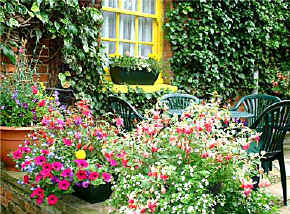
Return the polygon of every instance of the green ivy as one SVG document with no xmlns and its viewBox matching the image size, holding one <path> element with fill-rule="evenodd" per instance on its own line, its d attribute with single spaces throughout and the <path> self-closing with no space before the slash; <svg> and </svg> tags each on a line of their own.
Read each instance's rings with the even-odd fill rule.
<svg viewBox="0 0 290 214">
<path fill-rule="evenodd" d="M 102 97 L 98 95 L 103 86 L 100 82 L 100 78 L 104 71 L 104 64 L 107 58 L 101 45 L 100 36 L 103 20 L 101 10 L 90 7 L 80 7 L 78 0 L 12 0 L 8 1 L 4 0 L 0 0 L 0 35 L 2 39 L 0 46 L 1 52 L 9 58 L 11 62 L 15 62 L 15 55 L 12 49 L 20 45 L 24 40 L 35 41 L 35 45 L 39 45 L 42 38 L 48 39 L 60 46 L 64 63 L 68 65 L 71 72 L 72 70 L 73 88 L 77 99 L 85 99 L 89 100 L 96 111 L 100 110 L 105 105 L 102 101 Z"/>
<path fill-rule="evenodd" d="M 175 84 L 186 91 L 201 97 L 208 98 L 213 91 L 216 91 L 225 98 L 229 98 L 233 97 L 239 93 L 247 94 L 252 92 L 255 87 L 254 72 L 259 72 L 259 92 L 273 93 L 271 81 L 271 77 L 277 69 L 284 73 L 289 66 L 289 37 L 290 33 L 289 22 L 289 1 L 277 0 L 272 1 L 266 0 L 237 1 L 227 0 L 222 1 L 208 0 L 209 1 L 198 0 L 194 1 L 175 1 L 174 7 L 167 12 L 167 18 L 164 26 L 167 38 L 170 41 L 173 52 L 173 56 L 170 60 L 171 66 L 175 74 Z"/>
</svg>

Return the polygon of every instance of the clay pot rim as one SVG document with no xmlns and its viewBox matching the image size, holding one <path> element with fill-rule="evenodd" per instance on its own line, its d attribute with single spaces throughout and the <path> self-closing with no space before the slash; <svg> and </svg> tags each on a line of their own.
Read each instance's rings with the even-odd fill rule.
<svg viewBox="0 0 290 214">
<path fill-rule="evenodd" d="M 22 130 L 34 130 L 42 128 L 40 127 L 35 127 L 37 126 L 33 127 L 12 127 L 4 126 L 0 126 L 0 130 L 4 130 L 11 131 L 17 130 L 21 131 Z"/>
</svg>

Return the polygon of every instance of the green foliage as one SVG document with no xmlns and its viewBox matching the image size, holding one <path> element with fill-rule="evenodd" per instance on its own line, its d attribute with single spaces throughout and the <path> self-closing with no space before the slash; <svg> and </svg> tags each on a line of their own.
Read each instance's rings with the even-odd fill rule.
<svg viewBox="0 0 290 214">
<path fill-rule="evenodd" d="M 259 91 L 264 92 L 273 93 L 270 88 L 272 84 L 270 78 L 274 72 L 279 71 L 284 72 L 290 64 L 289 57 L 289 2 L 280 0 L 271 1 L 265 0 L 239 1 L 232 1 L 228 0 L 224 1 L 207 1 L 197 0 L 195 1 L 177 1 L 173 9 L 167 12 L 167 19 L 164 26 L 173 51 L 173 56 L 170 61 L 173 70 L 175 74 L 175 84 L 187 91 L 195 94 L 200 97 L 207 97 L 211 92 L 216 91 L 225 98 L 229 98 L 234 96 L 240 91 L 246 94 L 251 93 L 256 84 L 252 74 L 257 71 L 259 72 Z M 287 66 L 281 66 L 286 63 Z"/>
<path fill-rule="evenodd" d="M 11 49 L 16 46 L 23 40 L 33 41 L 37 44 L 44 38 L 61 45 L 60 46 L 64 62 L 69 65 L 70 70 L 72 70 L 73 87 L 77 99 L 83 98 L 88 100 L 92 103 L 92 108 L 96 109 L 100 108 L 102 104 L 100 102 L 101 98 L 97 96 L 102 86 L 100 83 L 100 75 L 103 74 L 103 64 L 106 60 L 106 56 L 102 50 L 103 49 L 100 43 L 100 34 L 103 21 L 101 11 L 95 8 L 87 7 L 81 8 L 79 4 L 78 0 L 72 0 L 68 1 L 62 0 L 36 0 L 32 1 L 22 0 L 16 0 L 6 1 L 0 0 L 0 34 L 2 41 L 0 44 L 1 52 L 10 58 L 13 63 L 15 57 Z"/>
</svg>

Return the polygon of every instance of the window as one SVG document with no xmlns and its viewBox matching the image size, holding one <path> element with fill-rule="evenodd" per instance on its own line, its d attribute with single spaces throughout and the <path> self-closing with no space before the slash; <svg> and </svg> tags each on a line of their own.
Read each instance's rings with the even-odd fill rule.
<svg viewBox="0 0 290 214">
<path fill-rule="evenodd" d="M 162 51 L 161 28 L 161 16 L 162 18 L 161 0 L 102 0 L 102 6 L 104 21 L 102 32 L 102 40 L 108 54 L 121 55 L 129 54 L 131 56 L 149 56 L 160 59 Z"/>
</svg>

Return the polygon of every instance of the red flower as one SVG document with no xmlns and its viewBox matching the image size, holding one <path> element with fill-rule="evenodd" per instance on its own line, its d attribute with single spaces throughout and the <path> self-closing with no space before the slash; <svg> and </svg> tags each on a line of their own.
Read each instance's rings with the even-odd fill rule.
<svg viewBox="0 0 290 214">
<path fill-rule="evenodd" d="M 63 137 L 63 141 L 65 145 L 70 146 L 72 145 L 72 143 L 70 139 L 64 138 Z"/>
<path fill-rule="evenodd" d="M 38 92 L 37 86 L 32 86 L 32 90 L 33 94 L 37 94 Z"/>
<path fill-rule="evenodd" d="M 99 177 L 99 173 L 97 172 L 91 172 L 89 176 L 90 181 L 91 180 L 95 180 Z"/>
<path fill-rule="evenodd" d="M 13 158 L 16 159 L 21 159 L 23 154 L 20 150 L 16 150 L 18 151 L 13 152 Z"/>
<path fill-rule="evenodd" d="M 77 178 L 80 180 L 88 179 L 87 178 L 87 176 L 86 171 L 80 170 L 76 173 Z"/>
<path fill-rule="evenodd" d="M 46 103 L 46 100 L 41 100 L 38 104 L 39 107 L 44 107 Z"/>
<path fill-rule="evenodd" d="M 72 174 L 72 170 L 70 168 L 66 168 L 68 169 L 63 170 L 61 174 L 61 176 L 66 177 L 73 175 Z"/>
<path fill-rule="evenodd" d="M 161 174 L 160 177 L 162 180 L 166 180 L 170 177 L 169 176 Z"/>
<path fill-rule="evenodd" d="M 59 200 L 56 196 L 52 194 L 53 195 L 49 195 L 47 198 L 48 204 L 51 205 L 55 205 L 58 201 Z"/>
<path fill-rule="evenodd" d="M 23 178 L 24 184 L 29 184 L 29 176 L 28 175 L 24 175 Z"/>
<path fill-rule="evenodd" d="M 153 202 L 149 201 L 148 204 L 148 208 L 152 211 L 150 212 L 154 213 L 156 208 L 157 207 L 156 202 Z"/>
<path fill-rule="evenodd" d="M 105 182 L 108 182 L 106 183 L 110 182 L 112 176 L 108 173 L 104 172 L 103 171 L 102 176 Z"/>
</svg>

